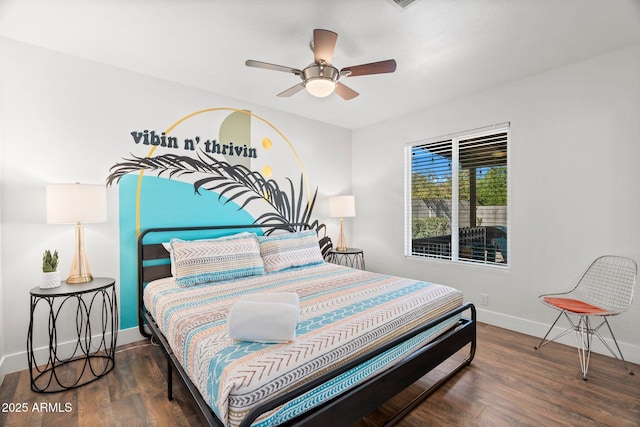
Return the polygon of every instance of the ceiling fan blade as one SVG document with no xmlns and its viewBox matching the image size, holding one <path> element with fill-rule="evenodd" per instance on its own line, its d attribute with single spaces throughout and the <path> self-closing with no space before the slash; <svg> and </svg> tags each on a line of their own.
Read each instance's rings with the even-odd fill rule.
<svg viewBox="0 0 640 427">
<path fill-rule="evenodd" d="M 348 75 L 349 77 L 354 76 L 369 75 L 373 74 L 390 73 L 394 72 L 396 69 L 396 61 L 392 59 L 388 60 L 371 63 L 348 67 L 343 68 L 339 73 Z"/>
<path fill-rule="evenodd" d="M 325 64 L 330 64 L 332 59 L 338 35 L 334 32 L 328 30 L 318 29 L 314 29 L 313 38 L 313 47 L 315 63 L 320 64 L 323 60 Z"/>
<path fill-rule="evenodd" d="M 289 97 L 297 93 L 303 89 L 304 89 L 304 82 L 302 82 L 278 94 L 277 96 L 282 97 Z"/>
<path fill-rule="evenodd" d="M 244 63 L 247 66 L 265 69 L 277 71 L 289 72 L 297 75 L 301 75 L 302 71 L 298 69 L 290 67 L 273 64 L 259 61 L 252 60 L 248 60 Z"/>
<path fill-rule="evenodd" d="M 349 100 L 354 98 L 358 96 L 360 94 L 359 93 L 339 82 L 337 82 L 335 90 L 336 95 L 337 94 L 345 100 Z"/>
</svg>

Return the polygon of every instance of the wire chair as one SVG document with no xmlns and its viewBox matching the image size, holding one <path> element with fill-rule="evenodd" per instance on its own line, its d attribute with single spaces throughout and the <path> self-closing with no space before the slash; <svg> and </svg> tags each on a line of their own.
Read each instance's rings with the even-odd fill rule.
<svg viewBox="0 0 640 427">
<path fill-rule="evenodd" d="M 539 299 L 544 304 L 560 312 L 540 343 L 534 348 L 538 349 L 550 342 L 556 340 L 572 331 L 576 331 L 577 346 L 583 379 L 586 380 L 590 360 L 592 339 L 595 335 L 623 367 L 633 376 L 634 372 L 628 368 L 609 323 L 607 317 L 617 315 L 627 310 L 632 303 L 637 273 L 637 263 L 631 259 L 623 257 L 607 255 L 599 257 L 591 264 L 575 287 L 570 292 L 539 295 Z M 571 326 L 551 339 L 546 339 L 558 321 L 563 314 L 569 322 Z M 599 330 L 605 324 L 617 349 L 617 354 L 603 338 Z M 591 317 L 600 318 L 593 323 L 601 322 L 594 327 L 592 323 Z M 570 315 L 579 316 L 576 323 Z"/>
</svg>

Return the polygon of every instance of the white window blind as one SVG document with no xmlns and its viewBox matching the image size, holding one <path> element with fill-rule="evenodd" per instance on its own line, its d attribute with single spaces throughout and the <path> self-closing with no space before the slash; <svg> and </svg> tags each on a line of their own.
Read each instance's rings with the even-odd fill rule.
<svg viewBox="0 0 640 427">
<path fill-rule="evenodd" d="M 509 128 L 506 124 L 408 144 L 405 150 L 406 177 L 405 194 L 406 206 L 405 255 L 468 262 L 499 265 L 508 265 L 508 170 Z"/>
</svg>

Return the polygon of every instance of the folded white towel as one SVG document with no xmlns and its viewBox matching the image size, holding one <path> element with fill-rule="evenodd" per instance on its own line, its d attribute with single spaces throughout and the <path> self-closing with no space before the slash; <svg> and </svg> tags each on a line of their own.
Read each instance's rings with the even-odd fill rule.
<svg viewBox="0 0 640 427">
<path fill-rule="evenodd" d="M 294 339 L 299 313 L 299 296 L 295 293 L 262 293 L 242 296 L 232 307 L 227 318 L 228 331 L 230 338 L 239 340 L 261 342 L 286 342 Z"/>
</svg>

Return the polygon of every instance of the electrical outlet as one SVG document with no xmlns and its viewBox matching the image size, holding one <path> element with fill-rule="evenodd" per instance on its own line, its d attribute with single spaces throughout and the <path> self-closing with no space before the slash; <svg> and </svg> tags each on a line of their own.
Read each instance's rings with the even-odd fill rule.
<svg viewBox="0 0 640 427">
<path fill-rule="evenodd" d="M 488 294 L 480 294 L 481 300 L 480 304 L 484 306 L 488 306 L 489 303 L 488 298 L 489 298 Z"/>
</svg>

